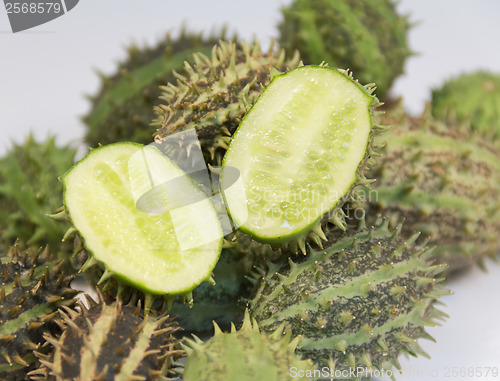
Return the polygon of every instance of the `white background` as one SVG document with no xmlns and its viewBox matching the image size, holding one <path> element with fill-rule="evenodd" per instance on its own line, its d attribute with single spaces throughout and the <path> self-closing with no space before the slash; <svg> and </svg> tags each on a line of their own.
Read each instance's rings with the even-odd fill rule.
<svg viewBox="0 0 500 381">
<path fill-rule="evenodd" d="M 37 138 L 45 138 L 49 132 L 57 134 L 59 143 L 81 144 L 84 128 L 79 117 L 88 112 L 89 102 L 84 99 L 84 94 L 95 94 L 100 85 L 93 68 L 107 73 L 112 73 L 118 60 L 125 58 L 125 46 L 132 41 L 152 44 L 169 31 L 175 35 L 183 21 L 192 30 L 209 32 L 212 28 L 227 25 L 241 37 L 251 39 L 255 33 L 265 47 L 271 36 L 277 36 L 277 24 L 280 19 L 279 8 L 290 1 L 256 0 L 245 2 L 218 0 L 169 1 L 165 0 L 81 0 L 79 5 L 65 16 L 31 30 L 15 34 L 11 33 L 5 9 L 0 6 L 0 154 L 4 153 L 13 140 L 19 142 L 32 130 Z M 461 72 L 487 68 L 500 73 L 500 0 L 401 0 L 399 8 L 403 14 L 411 13 L 410 20 L 420 23 L 411 29 L 409 36 L 410 47 L 419 54 L 407 60 L 406 74 L 396 81 L 392 95 L 404 97 L 406 107 L 411 113 L 418 114 L 430 96 L 430 88 L 439 86 L 446 79 Z M 487 379 L 470 377 L 460 378 L 445 377 L 446 368 L 500 366 L 500 305 L 498 295 L 500 288 L 500 266 L 491 264 L 489 276 L 475 270 L 449 284 L 455 295 L 445 298 L 448 307 L 443 309 L 452 317 L 441 328 L 428 329 L 439 343 L 422 342 L 422 346 L 431 354 L 432 360 L 420 358 L 401 362 L 405 373 L 399 380 L 462 380 Z"/>
</svg>

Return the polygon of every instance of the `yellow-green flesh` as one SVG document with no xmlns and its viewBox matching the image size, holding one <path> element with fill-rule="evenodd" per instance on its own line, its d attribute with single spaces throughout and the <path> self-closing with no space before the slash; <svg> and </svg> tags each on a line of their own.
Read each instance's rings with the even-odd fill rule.
<svg viewBox="0 0 500 381">
<path fill-rule="evenodd" d="M 264 241 L 273 242 L 286 241 L 305 231 L 327 212 L 333 209 L 350 190 L 357 177 L 357 170 L 365 155 L 369 140 L 372 123 L 370 109 L 373 98 L 359 85 L 337 70 L 318 66 L 305 66 L 290 71 L 273 79 L 241 123 L 224 158 L 223 167 L 234 167 L 240 171 L 244 192 L 225 192 L 225 200 L 232 218 L 241 229 Z M 224 172 L 223 168 L 222 185 L 224 190 Z"/>
<path fill-rule="evenodd" d="M 222 232 L 215 210 L 206 196 L 174 163 L 155 148 L 132 143 L 118 143 L 93 150 L 63 177 L 65 205 L 76 228 L 85 240 L 85 245 L 106 268 L 139 288 L 149 292 L 175 294 L 189 291 L 208 278 L 219 257 L 222 243 Z M 157 186 L 168 196 L 165 210 L 157 214 L 137 209 L 136 202 L 140 195 Z M 179 197 L 195 195 L 196 203 L 169 210 L 168 206 L 173 194 Z M 174 192 L 165 188 L 172 184 L 171 179 L 176 179 Z"/>
</svg>

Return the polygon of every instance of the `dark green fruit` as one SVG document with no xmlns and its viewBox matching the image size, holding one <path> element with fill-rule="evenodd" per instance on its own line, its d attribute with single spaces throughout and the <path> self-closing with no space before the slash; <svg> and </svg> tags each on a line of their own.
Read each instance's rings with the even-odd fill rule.
<svg viewBox="0 0 500 381">
<path fill-rule="evenodd" d="M 282 10 L 284 19 L 279 26 L 280 33 L 279 42 L 288 54 L 298 49 L 305 64 L 319 64 L 324 61 L 332 66 L 349 69 L 363 83 L 375 83 L 377 87 L 377 94 L 381 99 L 386 96 L 394 80 L 403 73 L 405 60 L 411 54 L 407 44 L 407 33 L 409 25 L 406 17 L 402 17 L 397 14 L 394 1 L 390 0 L 296 0 Z"/>
<path fill-rule="evenodd" d="M 437 286 L 439 280 L 436 275 L 443 271 L 444 265 L 431 265 L 432 250 L 417 242 L 418 233 L 406 240 L 398 236 L 400 227 L 390 232 L 386 220 L 382 225 L 372 228 L 350 229 L 342 235 L 338 230 L 328 231 L 328 240 L 323 251 L 311 249 L 303 260 L 295 262 L 291 260 L 281 266 L 271 264 L 266 274 L 260 278 L 254 298 L 250 303 L 250 312 L 264 332 L 271 332 L 284 322 L 290 327 L 294 336 L 301 336 L 297 349 L 298 353 L 313 360 L 319 367 L 325 366 L 339 371 L 360 367 L 367 370 L 381 369 L 390 370 L 394 366 L 399 367 L 397 357 L 403 353 L 412 355 L 425 354 L 416 342 L 417 338 L 429 338 L 423 327 L 436 325 L 435 320 L 446 315 L 434 308 L 435 299 L 449 292 Z"/>
<path fill-rule="evenodd" d="M 17 381 L 23 379 L 27 371 L 33 369 L 38 362 L 33 354 L 34 350 L 46 350 L 40 346 L 45 342 L 43 333 L 57 334 L 59 327 L 53 320 L 60 306 L 72 306 L 76 301 L 73 297 L 79 292 L 69 288 L 74 276 L 67 276 L 60 271 L 64 261 L 54 262 L 47 249 L 34 252 L 30 249 L 22 252 L 16 244 L 8 250 L 7 256 L 0 257 L 0 379 Z"/>
<path fill-rule="evenodd" d="M 21 246 L 29 245 L 34 247 L 48 243 L 53 247 L 58 247 L 67 227 L 47 217 L 46 214 L 55 212 L 62 202 L 62 186 L 57 178 L 63 174 L 72 166 L 76 150 L 68 146 L 62 147 L 56 147 L 54 137 L 49 138 L 43 142 L 38 142 L 30 135 L 22 145 L 15 145 L 0 161 L 0 250 L 2 241 L 6 247 L 13 244 L 19 238 Z"/>
<path fill-rule="evenodd" d="M 432 115 L 437 118 L 454 119 L 459 122 L 468 122 L 473 130 L 477 130 L 488 136 L 493 136 L 500 137 L 500 74 L 496 74 L 489 72 L 480 71 L 461 75 L 450 79 L 443 84 L 440 88 L 433 89 L 432 94 Z"/>
<path fill-rule="evenodd" d="M 194 331 L 208 331 L 213 329 L 213 321 L 222 327 L 227 327 L 232 322 L 242 320 L 244 309 L 244 299 L 249 297 L 253 285 L 247 278 L 254 269 L 254 266 L 262 266 L 268 261 L 280 257 L 280 251 L 273 251 L 271 246 L 254 241 L 246 235 L 240 235 L 236 238 L 234 246 L 223 249 L 219 260 L 213 271 L 213 278 L 216 285 L 204 282 L 193 290 L 193 303 L 189 304 L 178 302 L 174 302 L 170 313 L 177 316 L 177 321 L 185 330 Z"/>
<path fill-rule="evenodd" d="M 81 314 L 67 308 L 60 310 L 61 320 L 60 324 L 65 327 L 63 332 L 57 337 L 45 335 L 52 347 L 52 353 L 48 355 L 37 353 L 43 364 L 39 369 L 30 373 L 33 380 L 97 380 L 101 381 L 136 380 L 164 380 L 170 372 L 174 359 L 184 353 L 177 346 L 177 340 L 172 336 L 179 328 L 170 316 L 157 317 L 149 316 L 145 318 L 140 315 L 139 309 L 117 303 L 108 305 L 102 302 L 100 306 L 93 304 L 89 310 L 81 305 Z"/>
<path fill-rule="evenodd" d="M 219 37 L 213 35 L 205 39 L 201 34 L 195 34 L 182 29 L 179 38 L 172 39 L 168 33 L 166 38 L 153 47 L 139 48 L 132 44 L 128 49 L 128 57 L 126 61 L 121 63 L 116 73 L 108 77 L 101 75 L 102 84 L 99 93 L 91 98 L 92 110 L 83 118 L 88 128 L 85 138 L 86 143 L 92 147 L 102 144 L 107 144 L 122 141 L 131 141 L 146 144 L 151 142 L 155 129 L 149 125 L 154 116 L 153 107 L 159 103 L 158 98 L 161 93 L 159 86 L 177 81 L 172 70 L 183 73 L 184 61 L 191 60 L 193 53 L 198 52 L 209 53 L 212 47 L 219 39 L 225 37 L 224 30 Z"/>
</svg>

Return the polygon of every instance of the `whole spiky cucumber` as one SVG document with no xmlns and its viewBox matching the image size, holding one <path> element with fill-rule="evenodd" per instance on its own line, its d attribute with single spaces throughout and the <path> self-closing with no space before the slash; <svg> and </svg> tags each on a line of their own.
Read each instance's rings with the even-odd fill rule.
<svg viewBox="0 0 500 381">
<path fill-rule="evenodd" d="M 80 313 L 67 308 L 59 310 L 62 318 L 60 324 L 66 327 L 59 337 L 45 335 L 52 347 L 52 354 L 37 353 L 43 364 L 39 369 L 30 373 L 32 379 L 39 380 L 53 379 L 58 380 L 99 380 L 103 381 L 134 380 L 153 380 L 166 379 L 175 358 L 183 354 L 182 350 L 176 347 L 178 341 L 172 336 L 179 328 L 170 316 L 142 318 L 139 310 L 129 306 L 123 306 L 119 303 L 107 304 L 101 302 L 100 306 L 93 303 L 88 311 L 82 304 Z"/>
<path fill-rule="evenodd" d="M 298 49 L 305 64 L 320 64 L 323 60 L 333 66 L 350 69 L 362 83 L 376 82 L 378 96 L 384 99 L 396 77 L 403 73 L 405 60 L 410 54 L 406 39 L 409 24 L 406 17 L 399 16 L 395 8 L 395 2 L 390 0 L 296 0 L 282 9 L 283 19 L 279 26 L 280 33 L 279 42 L 288 54 Z"/>
<path fill-rule="evenodd" d="M 270 265 L 269 270 L 259 281 L 254 298 L 250 303 L 250 312 L 264 331 L 269 332 L 284 322 L 290 326 L 293 334 L 302 336 L 297 348 L 299 354 L 310 358 L 318 364 L 339 371 L 357 368 L 390 370 L 394 366 L 399 367 L 397 359 L 400 354 L 407 353 L 412 355 L 425 354 L 415 340 L 429 337 L 423 327 L 435 325 L 434 319 L 445 315 L 433 307 L 435 299 L 448 292 L 435 286 L 440 281 L 434 277 L 443 270 L 443 265 L 432 266 L 429 261 L 432 251 L 415 243 L 418 233 L 406 240 L 399 237 L 399 227 L 394 231 L 389 231 L 386 220 L 383 224 L 369 230 L 362 228 L 342 234 L 337 231 L 328 232 L 329 240 L 324 250 L 310 250 L 304 260 L 281 265 Z"/>
<path fill-rule="evenodd" d="M 72 166 L 76 150 L 69 146 L 59 147 L 55 146 L 55 138 L 51 137 L 42 142 L 37 142 L 31 134 L 23 144 L 13 146 L 4 157 L 0 159 L 0 247 L 2 241 L 7 247 L 19 239 L 21 247 L 27 244 L 34 246 L 50 243 L 53 248 L 58 247 L 67 227 L 48 218 L 46 214 L 54 212 L 62 204 L 62 186 L 57 179 Z"/>
<path fill-rule="evenodd" d="M 448 263 L 450 271 L 466 268 L 475 262 L 481 265 L 484 258 L 496 256 L 500 247 L 498 239 L 500 228 L 500 211 L 498 207 L 500 196 L 500 153 L 497 148 L 498 140 L 483 137 L 465 122 L 442 121 L 432 117 L 428 107 L 420 117 L 409 117 L 400 104 L 387 111 L 384 122 L 395 126 L 391 131 L 380 139 L 387 142 L 382 157 L 371 173 L 377 180 L 373 185 L 375 191 L 365 193 L 370 208 L 368 215 L 375 216 L 378 212 L 395 220 L 405 219 L 404 232 L 419 231 L 430 238 L 430 244 L 437 246 L 435 252 L 438 262 Z"/>
<path fill-rule="evenodd" d="M 53 320 L 59 306 L 72 306 L 76 302 L 72 297 L 79 292 L 70 288 L 70 284 L 74 277 L 66 275 L 60 271 L 64 260 L 54 262 L 47 249 L 34 252 L 30 249 L 22 251 L 15 245 L 9 249 L 8 253 L 0 258 L 0 379 L 17 381 L 25 378 L 25 374 L 36 366 L 38 362 L 32 352 L 37 349 L 45 351 L 41 346 L 45 341 L 42 335 L 46 332 L 56 334 L 60 328 Z"/>
<path fill-rule="evenodd" d="M 432 115 L 437 118 L 454 119 L 459 122 L 468 121 L 472 129 L 479 131 L 488 136 L 493 136 L 500 137 L 500 74 L 483 71 L 479 71 L 460 75 L 452 78 L 447 81 L 440 87 L 432 90 Z"/>
<path fill-rule="evenodd" d="M 185 64 L 186 75 L 177 75 L 178 81 L 177 85 L 170 83 L 162 88 L 161 104 L 155 108 L 157 116 L 153 123 L 158 129 L 154 140 L 161 142 L 174 132 L 195 130 L 207 161 L 219 164 L 220 158 L 215 160 L 216 153 L 221 153 L 226 149 L 232 135 L 240 123 L 243 117 L 261 93 L 262 87 L 268 85 L 271 79 L 271 69 L 284 70 L 295 67 L 300 63 L 297 55 L 286 59 L 284 51 L 274 52 L 272 43 L 268 52 L 262 52 L 258 40 L 251 44 L 244 42 L 236 44 L 232 42 L 220 41 L 213 49 L 210 57 L 199 53 L 194 55 L 193 65 Z"/>
<path fill-rule="evenodd" d="M 223 333 L 215 323 L 215 336 L 204 342 L 195 336 L 194 340 L 186 339 L 184 348 L 189 356 L 183 374 L 183 381 L 214 381 L 229 380 L 252 381 L 256 380 L 275 381 L 293 380 L 290 374 L 291 369 L 312 373 L 315 368 L 310 360 L 300 360 L 294 352 L 298 339 L 291 340 L 290 330 L 283 334 L 283 324 L 271 334 L 261 333 L 255 320 L 251 320 L 247 311 L 241 329 L 237 331 L 234 325 L 232 325 L 231 333 Z M 304 376 L 304 380 L 312 380 L 311 376 Z"/>
<path fill-rule="evenodd" d="M 183 28 L 178 38 L 172 38 L 169 34 L 154 47 L 147 46 L 142 48 L 132 45 L 128 48 L 128 57 L 126 61 L 120 63 L 117 72 L 108 77 L 101 74 L 101 88 L 96 96 L 90 98 L 92 105 L 92 110 L 83 118 L 88 128 L 84 139 L 89 146 L 95 147 L 99 144 L 107 144 L 122 141 L 131 141 L 146 144 L 151 142 L 155 128 L 149 125 L 154 116 L 153 107 L 158 104 L 158 98 L 161 92 L 158 86 L 177 81 L 172 70 L 182 73 L 184 61 L 191 59 L 193 53 L 200 51 L 208 54 L 212 46 L 221 38 L 225 38 L 224 30 L 219 36 L 212 35 L 206 38 L 199 34 L 189 32 Z"/>
</svg>

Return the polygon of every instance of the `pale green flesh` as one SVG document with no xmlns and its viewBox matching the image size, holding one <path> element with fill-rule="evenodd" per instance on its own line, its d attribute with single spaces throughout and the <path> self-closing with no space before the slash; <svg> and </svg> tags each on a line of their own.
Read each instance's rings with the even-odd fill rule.
<svg viewBox="0 0 500 381">
<path fill-rule="evenodd" d="M 223 166 L 239 169 L 246 197 L 234 192 L 225 192 L 227 206 L 232 218 L 241 229 L 264 241 L 286 241 L 305 231 L 328 211 L 332 210 L 349 191 L 356 180 L 358 167 L 365 156 L 372 126 L 370 108 L 373 98 L 362 88 L 337 70 L 314 66 L 307 66 L 298 68 L 274 78 L 241 123 L 225 156 Z M 222 185 L 224 190 L 224 174 L 223 170 Z"/>
<path fill-rule="evenodd" d="M 65 203 L 73 223 L 85 241 L 85 245 L 106 268 L 145 291 L 175 294 L 189 291 L 208 278 L 219 257 L 222 241 L 222 232 L 216 213 L 207 197 L 178 167 L 156 149 L 131 143 L 119 143 L 92 150 L 88 156 L 74 166 L 63 178 L 65 189 Z M 135 202 L 138 194 L 175 178 L 180 178 L 181 182 L 176 182 L 175 194 L 179 196 L 197 194 L 199 201 L 195 204 L 160 213 L 149 213 L 138 209 Z M 144 171 L 137 159 L 142 157 L 147 160 L 148 172 Z"/>
</svg>

